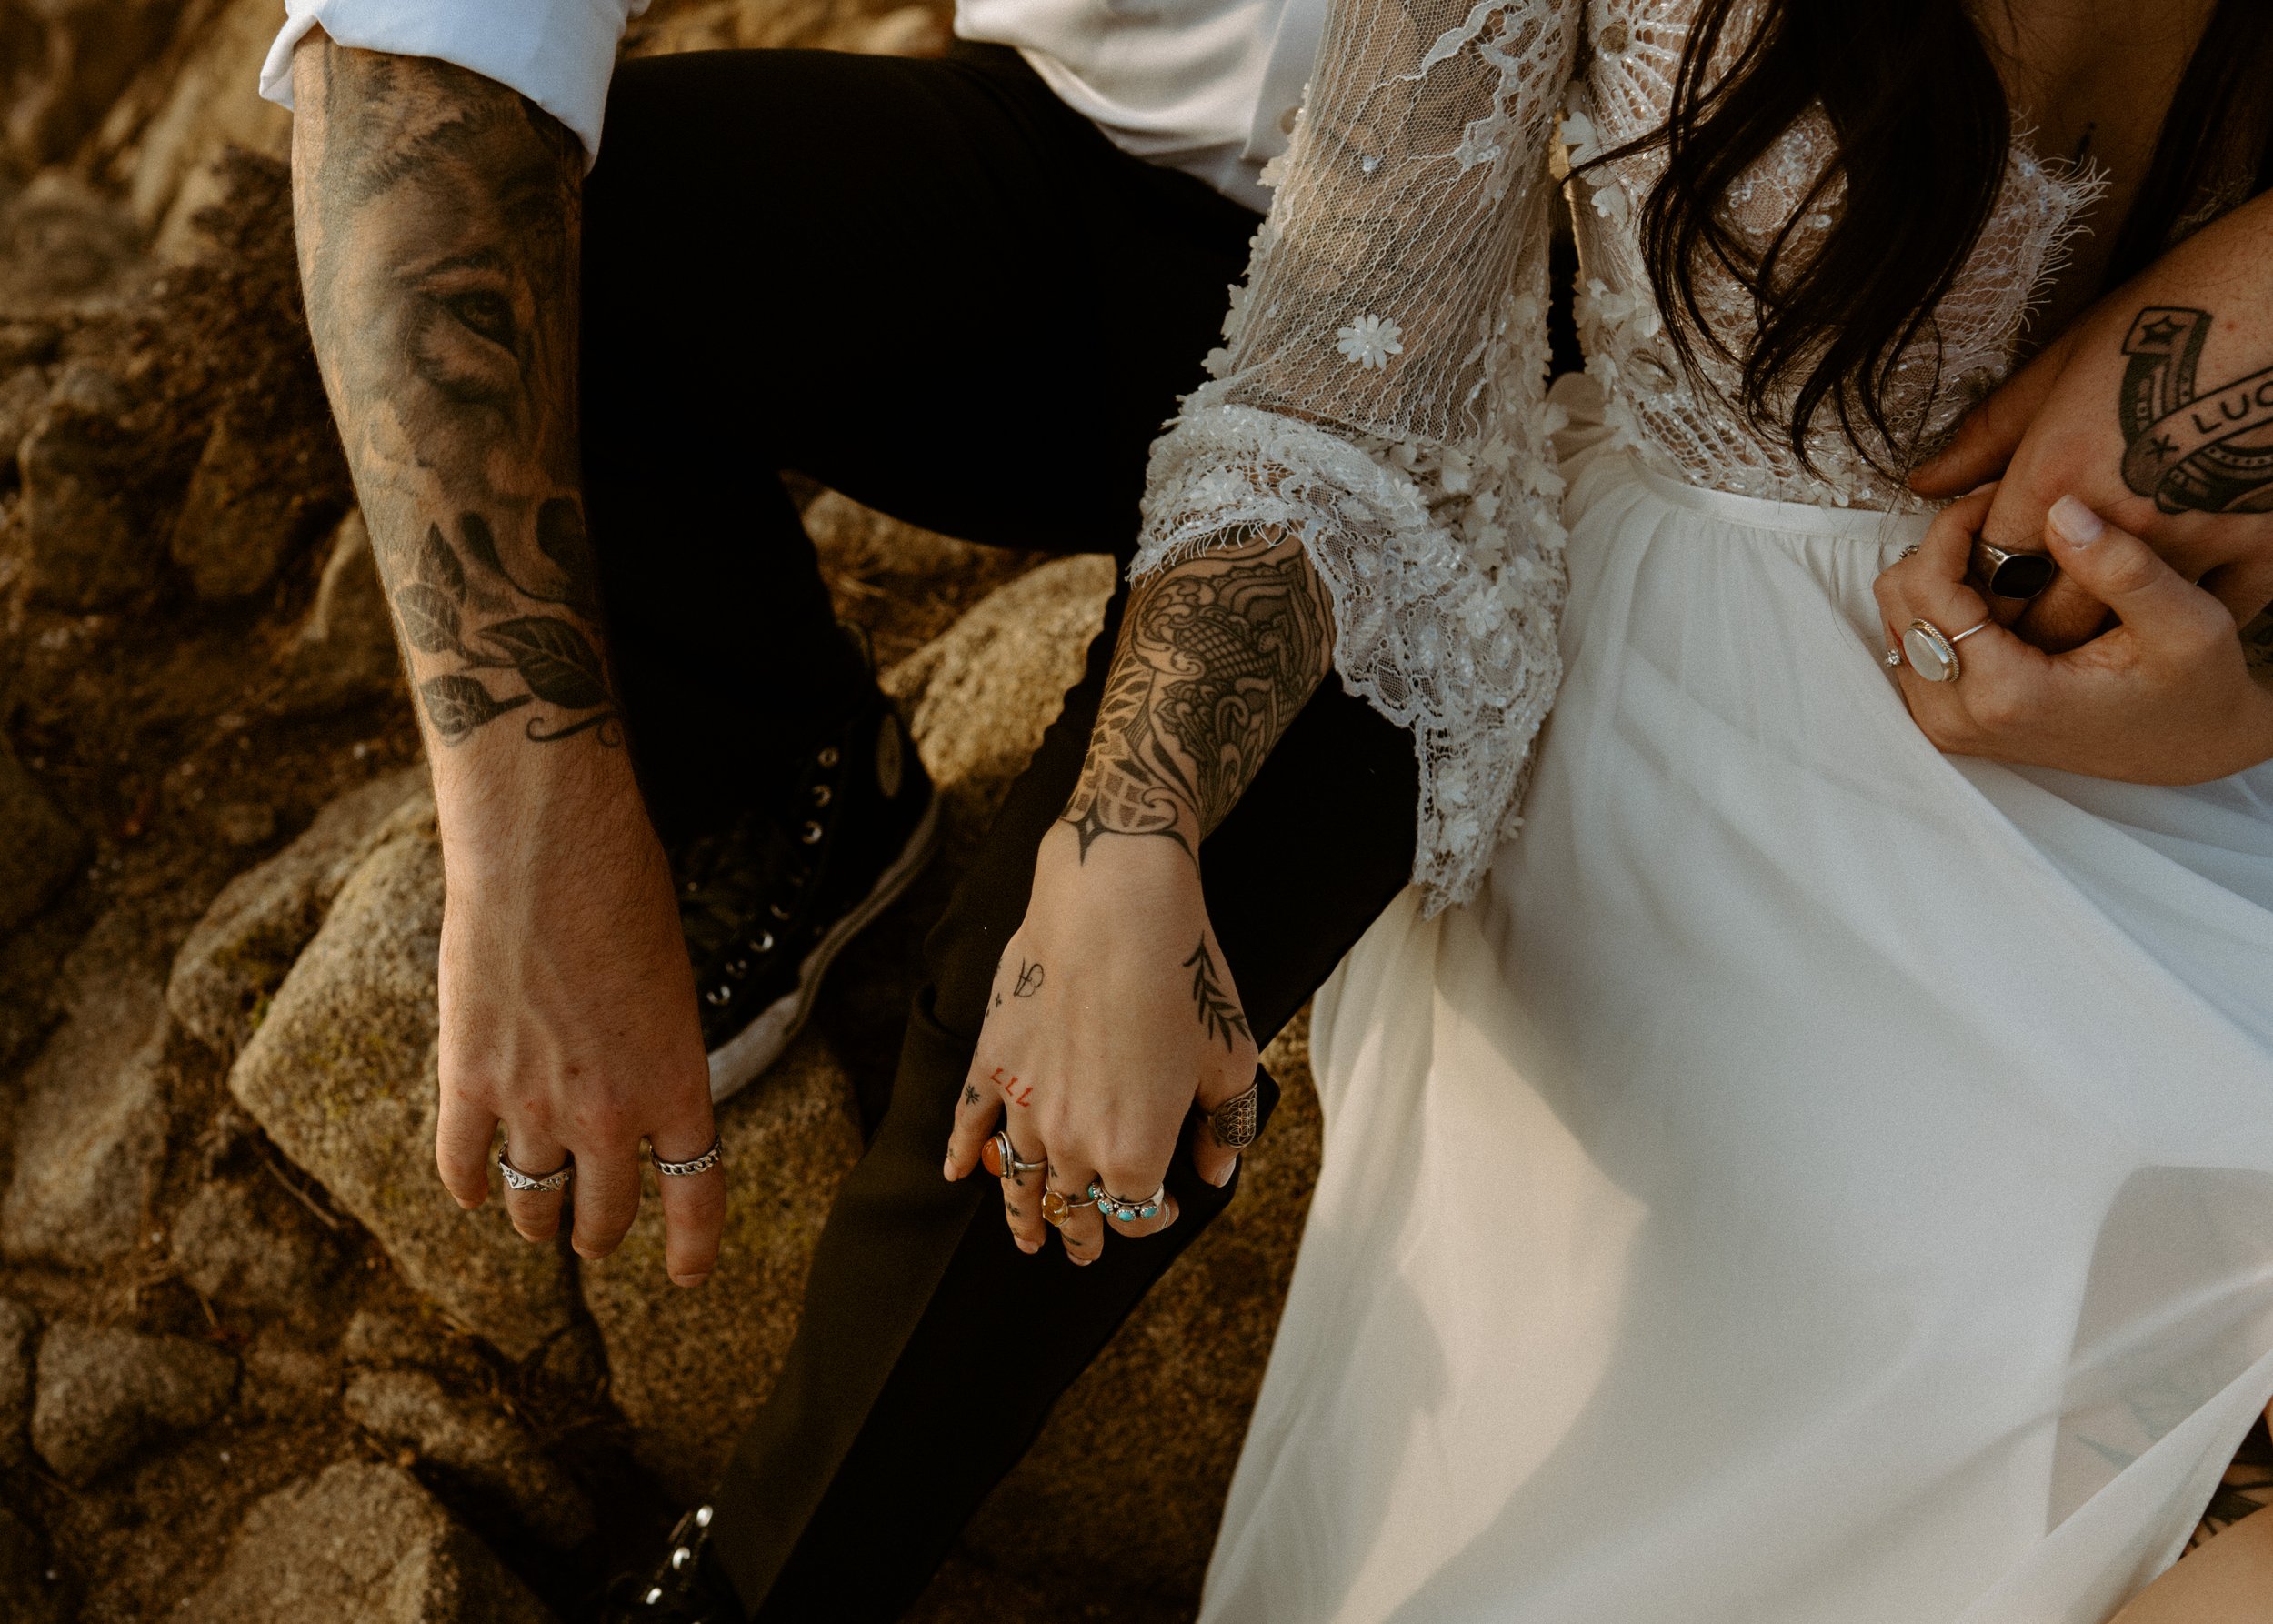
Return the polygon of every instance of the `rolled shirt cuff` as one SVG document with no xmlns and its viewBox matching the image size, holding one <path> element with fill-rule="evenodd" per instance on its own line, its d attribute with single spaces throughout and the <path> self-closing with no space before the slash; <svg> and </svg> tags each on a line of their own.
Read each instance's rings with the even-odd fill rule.
<svg viewBox="0 0 2273 1624">
<path fill-rule="evenodd" d="M 597 155 L 607 92 L 618 45 L 630 19 L 646 10 L 646 0 L 287 0 L 287 20 L 267 54 L 260 75 L 260 95 L 290 108 L 293 51 L 308 31 L 320 24 L 339 45 L 450 62 L 516 90 L 559 120 L 580 138 L 590 160 Z"/>
</svg>

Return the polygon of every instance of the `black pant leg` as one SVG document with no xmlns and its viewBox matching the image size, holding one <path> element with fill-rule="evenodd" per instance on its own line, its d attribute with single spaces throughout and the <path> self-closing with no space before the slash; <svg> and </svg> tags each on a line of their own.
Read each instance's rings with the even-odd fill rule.
<svg viewBox="0 0 2273 1624">
<path fill-rule="evenodd" d="M 717 1498 L 716 1540 L 736 1586 L 762 1620 L 889 1620 L 914 1601 L 980 1501 L 1025 1451 L 1055 1403 L 1157 1278 L 1237 1192 L 1206 1186 L 1180 1148 L 1167 1180 L 1182 1208 L 1178 1223 L 1155 1238 L 1107 1244 L 1098 1262 L 1076 1269 L 1055 1246 L 1028 1258 L 1011 1243 L 991 1180 L 946 1184 L 938 1168 L 1001 948 L 1025 915 L 1037 844 L 1072 791 L 1093 720 L 1120 607 L 1118 599 L 1086 668 L 926 947 L 931 982 L 916 998 L 890 1109 L 873 1147 L 842 1189 L 817 1251 L 800 1329 L 774 1394 L 739 1448 Z M 1276 1034 L 1409 877 L 1417 774 L 1410 736 L 1330 682 L 1300 714 L 1239 804 L 1202 849 L 1209 913 L 1259 1039 Z"/>
<path fill-rule="evenodd" d="M 834 627 L 828 595 L 776 471 L 792 467 L 906 521 L 982 543 L 1126 554 L 1134 542 L 1147 444 L 1180 394 L 1196 385 L 1256 217 L 1191 178 L 1132 160 L 1056 99 L 1014 52 L 968 46 L 942 62 L 789 51 L 706 53 L 634 61 L 618 71 L 585 204 L 583 411 L 586 498 L 630 732 L 659 822 L 702 825 L 746 806 L 828 728 L 866 678 Z"/>
</svg>

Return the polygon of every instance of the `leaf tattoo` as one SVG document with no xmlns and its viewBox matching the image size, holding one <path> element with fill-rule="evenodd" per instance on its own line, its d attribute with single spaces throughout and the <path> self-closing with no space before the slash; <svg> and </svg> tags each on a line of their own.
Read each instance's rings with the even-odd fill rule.
<svg viewBox="0 0 2273 1624">
<path fill-rule="evenodd" d="M 434 727 L 446 745 L 456 745 L 497 716 L 531 703 L 531 696 L 523 694 L 500 701 L 479 680 L 464 675 L 442 675 L 421 683 L 418 690 Z"/>
<path fill-rule="evenodd" d="M 467 589 L 463 566 L 436 525 L 430 525 L 417 550 L 414 566 L 415 581 L 446 593 L 452 601 L 463 604 Z"/>
<path fill-rule="evenodd" d="M 1184 961 L 1184 967 L 1194 969 L 1192 990 L 1201 1028 L 1207 1037 L 1220 1038 L 1228 1052 L 1237 1054 L 1235 1038 L 1253 1043 L 1249 1024 L 1237 1000 L 1222 987 L 1215 962 L 1203 936 L 1191 956 Z"/>
<path fill-rule="evenodd" d="M 592 709 L 612 703 L 597 653 L 584 635 L 566 620 L 556 617 L 529 616 L 497 623 L 482 629 L 481 638 L 515 667 L 536 697 L 568 709 Z"/>
<path fill-rule="evenodd" d="M 428 654 L 462 653 L 460 608 L 446 590 L 421 580 L 413 580 L 397 588 L 393 597 L 406 639 L 416 649 Z"/>
<path fill-rule="evenodd" d="M 536 520 L 538 549 L 558 568 L 566 583 L 560 603 L 596 619 L 600 612 L 597 559 L 587 535 L 579 505 L 567 497 L 554 497 L 542 504 Z"/>
</svg>

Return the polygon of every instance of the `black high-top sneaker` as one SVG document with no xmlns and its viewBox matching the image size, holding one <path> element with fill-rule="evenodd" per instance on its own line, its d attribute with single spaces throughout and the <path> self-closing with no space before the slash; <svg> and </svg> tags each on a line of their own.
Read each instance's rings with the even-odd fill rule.
<svg viewBox="0 0 2273 1624">
<path fill-rule="evenodd" d="M 903 722 L 873 689 L 869 700 L 802 765 L 801 775 L 785 802 L 748 812 L 729 830 L 689 843 L 674 859 L 682 921 L 694 967 L 714 1100 L 723 1100 L 769 1068 L 807 1020 L 824 974 L 843 947 L 906 888 L 933 854 L 937 841 L 937 799 Z"/>
<path fill-rule="evenodd" d="M 685 1514 L 672 1530 L 669 1550 L 650 1575 L 622 1575 L 610 1585 L 601 1612 L 602 1624 L 742 1624 L 746 1615 L 710 1555 L 711 1507 L 705 1505 Z"/>
</svg>

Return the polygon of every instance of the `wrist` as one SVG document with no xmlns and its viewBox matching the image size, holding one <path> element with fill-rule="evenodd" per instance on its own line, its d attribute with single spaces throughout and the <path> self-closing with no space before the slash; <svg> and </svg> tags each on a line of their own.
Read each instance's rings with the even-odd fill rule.
<svg viewBox="0 0 2273 1624">
<path fill-rule="evenodd" d="M 627 759 L 622 751 L 579 752 L 576 757 L 502 751 L 486 764 L 454 759 L 436 770 L 436 806 L 446 880 L 452 894 L 467 899 L 523 892 L 538 884 L 556 887 L 602 873 L 627 876 L 665 872 L 666 865 Z"/>
</svg>

